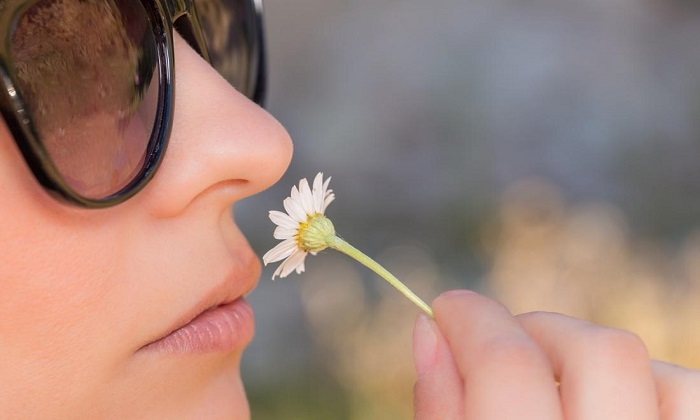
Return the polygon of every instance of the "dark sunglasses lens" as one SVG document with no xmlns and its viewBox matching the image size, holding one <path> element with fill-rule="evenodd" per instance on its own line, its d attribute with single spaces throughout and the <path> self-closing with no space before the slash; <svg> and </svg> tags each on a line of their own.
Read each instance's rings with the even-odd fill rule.
<svg viewBox="0 0 700 420">
<path fill-rule="evenodd" d="M 66 184 L 81 196 L 92 199 L 105 198 L 118 192 L 134 181 L 144 167 L 158 104 L 158 89 L 156 65 L 156 45 L 147 13 L 139 0 L 41 0 L 24 12 L 17 23 L 11 42 L 12 61 L 17 84 L 40 140 L 54 166 Z"/>
<path fill-rule="evenodd" d="M 238 90 L 250 98 L 256 100 L 256 93 L 264 81 L 260 80 L 261 70 L 262 41 L 261 37 L 262 31 L 260 20 L 253 0 L 194 0 L 197 15 L 206 44 L 212 66 Z"/>
</svg>

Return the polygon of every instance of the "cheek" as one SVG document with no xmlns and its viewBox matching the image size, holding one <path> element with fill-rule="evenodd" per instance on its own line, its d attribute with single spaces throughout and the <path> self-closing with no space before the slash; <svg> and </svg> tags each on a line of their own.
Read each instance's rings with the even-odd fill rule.
<svg viewBox="0 0 700 420">
<path fill-rule="evenodd" d="M 0 323 L 0 346 L 10 340 L 20 347 L 31 345 L 41 337 L 41 341 L 54 340 L 55 334 L 44 334 L 56 330 L 77 331 L 87 308 L 96 305 L 116 287 L 113 280 L 114 268 L 120 257 L 115 236 L 98 224 L 90 222 L 90 216 L 79 216 L 76 209 L 61 205 L 47 194 L 38 184 L 24 163 L 6 128 L 2 126 L 0 133 L 0 190 L 4 197 L 12 197 L 0 202 L 0 243 L 2 247 L 0 254 L 0 287 L 2 291 L 0 302 L 0 317 L 7 322 Z"/>
<path fill-rule="evenodd" d="M 59 228 L 56 223 L 47 223 L 41 212 L 34 212 L 31 207 L 24 206 L 21 212 L 4 213 L 7 207 L 3 205 L 0 224 L 0 242 L 4 245 L 0 256 L 0 283 L 2 294 L 0 301 L 0 369 L 3 373 L 4 385 L 0 383 L 0 401 L 43 398 L 50 394 L 56 402 L 86 400 L 95 388 L 90 389 L 90 383 L 109 368 L 106 359 L 114 361 L 115 355 L 112 343 L 104 334 L 119 316 L 116 310 L 119 293 L 119 283 L 114 268 L 121 257 L 109 234 L 98 227 L 91 232 L 69 225 Z M 85 385 L 66 387 L 66 377 Z"/>
<path fill-rule="evenodd" d="M 0 336 L 13 342 L 16 347 L 35 352 L 46 346 L 59 350 L 63 344 L 55 341 L 71 342 L 79 339 L 86 324 L 99 322 L 101 314 L 108 315 L 110 310 L 95 311 L 96 306 L 103 306 L 116 289 L 114 268 L 119 256 L 108 235 L 101 236 L 99 232 L 70 231 L 69 226 L 58 229 L 51 225 L 43 223 L 37 218 L 17 216 L 0 223 L 0 243 L 5 244 L 0 257 L 0 264 L 3 268 L 0 278 L 4 297 L 0 301 L 0 318 L 8 322 L 0 323 Z M 55 334 L 59 330 L 66 334 Z"/>
</svg>

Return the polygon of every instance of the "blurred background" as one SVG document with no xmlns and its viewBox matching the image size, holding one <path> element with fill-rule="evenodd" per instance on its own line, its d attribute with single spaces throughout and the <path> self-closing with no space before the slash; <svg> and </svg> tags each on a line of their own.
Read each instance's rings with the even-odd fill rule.
<svg viewBox="0 0 700 420">
<path fill-rule="evenodd" d="M 286 126 L 295 142 L 295 157 L 287 174 L 277 186 L 235 207 L 237 221 L 260 255 L 276 244 L 266 211 L 277 208 L 301 177 L 312 178 L 319 170 L 330 176 L 337 198 L 327 212 L 344 238 L 382 263 L 428 302 L 448 288 L 469 287 L 505 302 L 514 313 L 536 310 L 556 311 L 636 332 L 647 341 L 652 357 L 700 368 L 700 163 L 700 3 L 690 0 L 408 0 L 265 0 L 270 70 L 269 110 Z M 307 260 L 306 273 L 271 282 L 273 267 L 267 267 L 250 300 L 256 312 L 257 336 L 243 360 L 243 374 L 251 400 L 252 419 L 412 419 L 411 332 L 417 309 L 383 281 L 343 255 L 328 251 Z"/>
</svg>

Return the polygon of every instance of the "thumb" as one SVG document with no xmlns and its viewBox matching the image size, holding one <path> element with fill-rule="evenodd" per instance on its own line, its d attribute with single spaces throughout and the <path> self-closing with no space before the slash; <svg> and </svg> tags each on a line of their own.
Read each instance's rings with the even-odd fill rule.
<svg viewBox="0 0 700 420">
<path fill-rule="evenodd" d="M 414 398 L 415 420 L 452 419 L 463 418 L 464 409 L 463 404 L 464 389 L 462 380 L 459 374 L 446 340 L 439 330 L 435 321 L 430 319 L 424 314 L 420 314 L 415 323 L 413 335 L 413 350 L 414 362 L 418 376 L 414 389 Z"/>
</svg>

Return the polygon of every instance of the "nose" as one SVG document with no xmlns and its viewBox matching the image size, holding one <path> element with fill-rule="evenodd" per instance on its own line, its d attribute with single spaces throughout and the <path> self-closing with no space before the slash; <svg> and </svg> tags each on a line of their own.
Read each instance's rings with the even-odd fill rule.
<svg viewBox="0 0 700 420">
<path fill-rule="evenodd" d="M 214 200 L 224 210 L 237 200 L 256 193 L 270 186 L 280 178 L 290 163 L 292 152 L 291 138 L 281 124 L 268 113 L 236 90 L 176 34 L 174 38 L 175 52 L 175 80 L 173 122 L 168 148 L 160 168 L 151 182 L 141 193 L 144 203 L 153 214 L 162 217 L 177 215 L 193 203 L 205 200 Z"/>
</svg>

